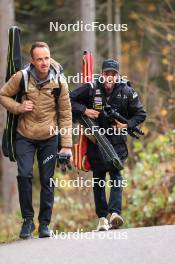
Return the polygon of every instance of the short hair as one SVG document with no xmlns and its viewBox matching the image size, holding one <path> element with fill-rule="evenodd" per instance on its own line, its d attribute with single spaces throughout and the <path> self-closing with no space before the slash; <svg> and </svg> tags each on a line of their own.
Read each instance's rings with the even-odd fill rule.
<svg viewBox="0 0 175 264">
<path fill-rule="evenodd" d="M 49 50 L 50 50 L 48 44 L 44 42 L 36 42 L 34 43 L 33 43 L 31 47 L 30 52 L 31 57 L 33 57 L 33 52 L 35 48 L 40 47 L 44 47 L 48 49 Z"/>
</svg>

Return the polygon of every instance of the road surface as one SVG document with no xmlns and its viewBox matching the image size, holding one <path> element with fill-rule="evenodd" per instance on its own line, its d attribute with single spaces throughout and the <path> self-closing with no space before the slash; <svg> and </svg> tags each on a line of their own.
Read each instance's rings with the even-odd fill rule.
<svg viewBox="0 0 175 264">
<path fill-rule="evenodd" d="M 175 225 L 170 226 L 163 226 L 138 228 L 122 229 L 105 232 L 97 232 L 81 233 L 81 232 L 58 235 L 55 231 L 52 238 L 41 238 L 43 239 L 34 238 L 27 240 L 14 242 L 10 244 L 0 245 L 0 263 L 3 264 L 77 264 L 138 264 L 175 264 Z"/>
</svg>

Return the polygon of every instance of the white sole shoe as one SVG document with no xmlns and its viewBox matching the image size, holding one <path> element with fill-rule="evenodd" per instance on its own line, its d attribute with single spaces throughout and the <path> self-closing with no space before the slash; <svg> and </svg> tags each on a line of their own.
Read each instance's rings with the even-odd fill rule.
<svg viewBox="0 0 175 264">
<path fill-rule="evenodd" d="M 108 231 L 109 229 L 109 225 L 108 221 L 105 217 L 101 217 L 99 220 L 98 226 L 97 227 L 97 231 Z"/>
<path fill-rule="evenodd" d="M 109 229 L 109 225 L 108 227 L 104 226 L 99 226 L 101 227 L 97 227 L 97 231 L 108 231 Z"/>
<path fill-rule="evenodd" d="M 115 213 L 113 213 L 110 218 L 110 222 L 109 220 L 110 224 L 110 229 L 117 229 L 122 225 L 124 224 L 124 220 L 123 219 L 119 214 Z"/>
</svg>

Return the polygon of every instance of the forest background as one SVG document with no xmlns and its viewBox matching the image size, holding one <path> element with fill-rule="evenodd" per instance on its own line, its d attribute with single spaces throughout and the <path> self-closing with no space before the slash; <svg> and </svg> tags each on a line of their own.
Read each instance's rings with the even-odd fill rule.
<svg viewBox="0 0 175 264">
<path fill-rule="evenodd" d="M 124 188 L 123 203 L 123 216 L 125 220 L 125 228 L 143 226 L 171 224 L 175 224 L 175 82 L 175 2 L 171 0 L 157 0 L 153 1 L 147 0 L 134 1 L 130 0 L 79 0 L 75 1 L 65 0 L 14 0 L 0 0 L 0 87 L 4 84 L 5 76 L 8 36 L 8 28 L 16 24 L 21 30 L 21 46 L 24 66 L 29 60 L 29 52 L 31 44 L 36 41 L 44 41 L 48 43 L 51 49 L 51 54 L 54 59 L 60 62 L 63 67 L 66 76 L 73 76 L 81 72 L 82 54 L 84 50 L 89 50 L 93 53 L 94 61 L 94 72 L 99 73 L 102 61 L 107 58 L 113 58 L 120 61 L 120 73 L 128 78 L 140 97 L 147 112 L 148 117 L 142 128 L 146 135 L 139 140 L 129 139 L 129 158 L 122 174 L 127 181 L 127 188 Z M 93 192 L 91 188 L 76 188 L 64 187 L 55 189 L 55 202 L 51 226 L 60 231 L 75 231 L 79 230 L 88 231 L 94 229 L 97 222 L 94 209 Z M 4 158 L 1 150 L 0 157 L 0 242 L 5 242 L 17 239 L 21 221 L 16 182 L 16 164 L 9 162 L 7 158 Z M 102 24 L 127 24 L 127 31 L 76 31 L 50 31 L 50 22 L 62 24 L 73 24 L 78 22 L 87 23 L 96 21 Z M 37 218 L 39 203 L 39 192 L 40 188 L 37 165 L 35 163 L 33 186 L 34 193 L 33 200 Z M 79 177 L 91 179 L 91 173 L 84 173 L 74 170 L 70 173 L 63 176 L 57 168 L 54 174 L 56 178 L 67 180 Z M 0 148 L 2 141 L 2 135 L 6 119 L 6 112 L 0 105 Z M 72 82 L 68 85 L 71 91 L 79 85 Z"/>
</svg>

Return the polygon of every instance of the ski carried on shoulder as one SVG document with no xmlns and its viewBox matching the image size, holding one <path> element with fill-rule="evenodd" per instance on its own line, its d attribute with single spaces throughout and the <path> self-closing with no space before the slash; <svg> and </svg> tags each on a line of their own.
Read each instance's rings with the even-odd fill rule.
<svg viewBox="0 0 175 264">
<path fill-rule="evenodd" d="M 11 77 L 13 75 L 18 71 L 21 70 L 21 58 L 20 37 L 20 30 L 18 27 L 14 26 L 9 29 L 8 34 L 8 47 L 7 62 L 6 73 L 6 77 L 5 81 L 7 82 Z M 18 115 L 15 115 L 7 111 L 7 114 L 6 127 L 4 130 L 2 142 L 2 150 L 5 157 L 9 157 L 10 161 L 16 162 L 15 151 L 15 145 L 16 131 L 18 119 Z M 19 93 L 15 95 L 12 97 L 15 101 L 20 102 L 21 102 L 22 94 L 20 91 Z"/>
</svg>

